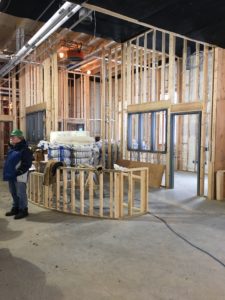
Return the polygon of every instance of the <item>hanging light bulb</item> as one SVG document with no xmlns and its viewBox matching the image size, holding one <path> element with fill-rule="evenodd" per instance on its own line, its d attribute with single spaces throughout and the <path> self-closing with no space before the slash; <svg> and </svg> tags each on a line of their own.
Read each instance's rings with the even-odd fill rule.
<svg viewBox="0 0 225 300">
<path fill-rule="evenodd" d="M 59 58 L 62 58 L 60 59 L 64 58 L 64 53 L 63 52 L 59 52 L 58 56 L 59 54 Z"/>
<path fill-rule="evenodd" d="M 91 70 L 87 70 L 87 75 L 91 75 Z"/>
</svg>

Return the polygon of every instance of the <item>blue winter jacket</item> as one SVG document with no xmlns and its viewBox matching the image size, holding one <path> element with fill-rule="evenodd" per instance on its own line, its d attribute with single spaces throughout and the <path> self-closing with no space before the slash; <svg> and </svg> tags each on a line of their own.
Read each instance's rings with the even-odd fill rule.
<svg viewBox="0 0 225 300">
<path fill-rule="evenodd" d="M 33 155 L 31 150 L 29 149 L 27 144 L 25 140 L 23 138 L 23 140 L 15 145 L 10 145 L 10 149 L 8 151 L 4 166 L 3 173 L 3 180 L 6 181 L 16 181 L 16 177 L 25 173 L 28 171 L 32 164 Z"/>
</svg>

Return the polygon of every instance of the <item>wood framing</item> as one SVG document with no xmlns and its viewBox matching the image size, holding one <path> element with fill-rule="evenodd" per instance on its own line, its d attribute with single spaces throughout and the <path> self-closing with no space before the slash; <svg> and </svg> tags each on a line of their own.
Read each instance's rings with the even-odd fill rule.
<svg viewBox="0 0 225 300">
<path fill-rule="evenodd" d="M 32 106 L 26 107 L 25 110 L 26 114 L 28 114 L 40 111 L 46 110 L 46 103 L 44 102 L 45 103 L 40 103 Z"/>
<path fill-rule="evenodd" d="M 211 144 L 209 156 L 209 175 L 208 199 L 216 199 L 216 172 L 225 169 L 225 124 L 224 120 L 225 108 L 225 84 L 224 80 L 225 72 L 225 49 L 215 48 L 214 75 L 214 87 L 213 100 L 212 105 L 213 109 L 211 117 L 211 134 L 210 138 L 211 140 Z"/>
<path fill-rule="evenodd" d="M 43 185 L 44 181 L 44 173 L 31 172 L 28 185 L 28 193 L 30 201 L 41 206 L 63 212 L 92 217 L 116 219 L 145 214 L 148 208 L 148 168 L 144 167 L 131 169 L 126 171 L 106 170 L 100 173 L 96 170 L 92 168 L 63 168 L 57 169 L 55 181 L 49 185 Z M 109 192 L 106 196 L 106 187 Z M 127 178 L 128 180 L 128 188 L 127 185 Z M 127 197 L 124 196 L 126 193 Z"/>
</svg>

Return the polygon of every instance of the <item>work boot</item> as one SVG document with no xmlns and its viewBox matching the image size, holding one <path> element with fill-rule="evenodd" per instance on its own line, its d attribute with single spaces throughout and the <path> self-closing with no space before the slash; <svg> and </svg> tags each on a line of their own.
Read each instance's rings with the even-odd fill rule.
<svg viewBox="0 0 225 300">
<path fill-rule="evenodd" d="M 22 210 L 19 210 L 18 214 L 15 215 L 14 219 L 20 219 L 24 218 L 28 216 L 28 208 L 26 208 Z"/>
<path fill-rule="evenodd" d="M 14 207 L 12 207 L 11 210 L 5 213 L 5 216 L 13 216 L 19 213 L 19 209 Z"/>
</svg>

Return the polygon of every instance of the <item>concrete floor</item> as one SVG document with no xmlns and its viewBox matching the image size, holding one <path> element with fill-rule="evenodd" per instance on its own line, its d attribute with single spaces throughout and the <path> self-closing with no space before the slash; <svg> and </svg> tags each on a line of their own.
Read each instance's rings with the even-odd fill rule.
<svg viewBox="0 0 225 300">
<path fill-rule="evenodd" d="M 76 217 L 46 210 L 30 204 L 30 214 L 27 219 L 19 220 L 4 216 L 5 212 L 10 206 L 9 196 L 6 183 L 0 182 L 1 197 L 0 208 L 0 300 L 100 300 L 104 299 L 121 300 L 147 300 L 151 299 L 182 300 L 208 300 L 225 299 L 225 268 L 206 254 L 194 248 L 182 240 L 173 233 L 161 222 L 150 214 L 130 220 L 120 221 L 115 221 Z M 225 203 L 214 201 L 208 201 L 195 196 L 196 187 L 191 174 L 180 173 L 175 179 L 176 190 L 155 190 L 150 193 L 150 208 L 153 213 L 165 219 L 173 229 L 197 246 L 209 252 L 225 263 Z"/>
</svg>

